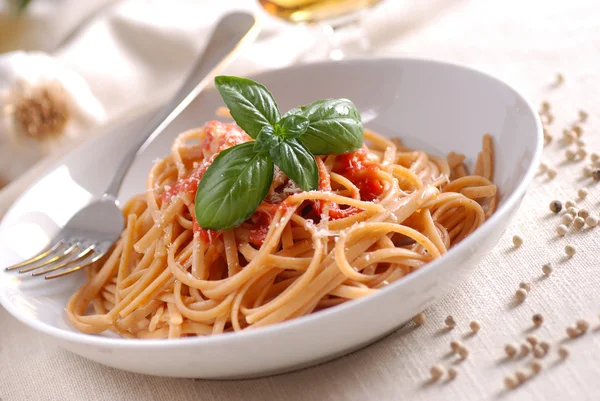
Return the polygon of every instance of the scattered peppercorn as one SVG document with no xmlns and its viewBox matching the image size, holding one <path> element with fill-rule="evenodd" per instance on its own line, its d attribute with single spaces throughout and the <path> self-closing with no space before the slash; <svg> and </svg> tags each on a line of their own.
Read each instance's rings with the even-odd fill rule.
<svg viewBox="0 0 600 401">
<path fill-rule="evenodd" d="M 567 144 L 572 144 L 577 138 L 577 137 L 574 132 L 568 129 L 564 129 L 563 132 L 563 141 Z"/>
<path fill-rule="evenodd" d="M 516 345 L 512 343 L 509 343 L 508 345 L 507 343 L 504 349 L 507 356 L 507 357 L 512 358 L 516 355 L 518 350 L 517 349 Z"/>
<path fill-rule="evenodd" d="M 560 212 L 562 209 L 562 203 L 558 200 L 554 200 L 550 203 L 549 207 L 552 212 L 556 214 Z"/>
<path fill-rule="evenodd" d="M 518 379 L 513 375 L 507 375 L 504 379 L 504 383 L 507 389 L 513 389 L 517 387 L 518 383 Z"/>
<path fill-rule="evenodd" d="M 599 222 L 599 218 L 597 216 L 593 215 L 589 215 L 586 219 L 586 221 L 587 225 L 591 227 L 595 227 L 597 226 Z"/>
<path fill-rule="evenodd" d="M 569 214 L 570 213 L 566 213 L 562 216 L 561 221 L 564 225 L 568 226 L 572 223 L 574 218 L 573 215 Z"/>
<path fill-rule="evenodd" d="M 556 80 L 555 85 L 557 86 L 563 84 L 565 79 L 563 75 L 564 74 L 558 73 L 556 77 Z"/>
<path fill-rule="evenodd" d="M 567 213 L 573 215 L 571 216 L 576 216 L 579 210 L 576 207 L 572 206 L 567 208 Z"/>
<path fill-rule="evenodd" d="M 451 366 L 448 370 L 448 378 L 449 380 L 453 380 L 457 377 L 458 373 L 458 371 L 456 368 L 452 367 Z"/>
<path fill-rule="evenodd" d="M 454 340 L 450 342 L 450 347 L 454 353 L 458 353 L 458 350 L 464 346 L 461 342 L 457 340 Z"/>
<path fill-rule="evenodd" d="M 522 345 L 521 343 L 519 355 L 523 357 L 528 355 L 531 351 L 531 345 L 528 343 L 523 343 Z"/>
<path fill-rule="evenodd" d="M 578 190 L 578 195 L 579 199 L 584 199 L 588 196 L 589 192 L 586 188 L 582 188 Z"/>
<path fill-rule="evenodd" d="M 541 112 L 544 113 L 550 110 L 550 106 L 549 102 L 545 101 L 544 100 L 541 104 Z"/>
<path fill-rule="evenodd" d="M 592 166 L 584 166 L 583 171 L 583 173 L 584 177 L 591 177 L 593 169 Z"/>
<path fill-rule="evenodd" d="M 516 291 L 515 295 L 517 299 L 519 302 L 523 302 L 526 298 L 528 294 L 529 293 L 525 290 L 521 288 L 520 288 Z"/>
<path fill-rule="evenodd" d="M 550 348 L 550 344 L 548 342 L 544 341 L 543 341 L 538 345 L 544 350 L 545 354 L 547 354 Z"/>
<path fill-rule="evenodd" d="M 465 347 L 463 346 L 458 349 L 458 355 L 459 355 L 461 360 L 467 359 L 467 358 L 469 355 L 469 350 Z"/>
<path fill-rule="evenodd" d="M 532 316 L 532 320 L 535 326 L 538 327 L 542 325 L 544 320 L 543 316 L 541 314 L 537 313 Z"/>
<path fill-rule="evenodd" d="M 567 348 L 563 345 L 561 345 L 558 350 L 559 355 L 561 359 L 565 359 L 569 356 L 569 352 L 568 348 Z"/>
<path fill-rule="evenodd" d="M 572 326 L 568 326 L 566 330 L 567 336 L 572 339 L 577 337 L 582 334 L 581 333 L 576 327 Z"/>
<path fill-rule="evenodd" d="M 600 170 L 594 170 L 591 175 L 594 181 L 599 182 L 600 180 Z M 550 175 L 550 171 L 549 170 L 548 175 Z"/>
<path fill-rule="evenodd" d="M 600 160 L 600 153 L 594 152 L 592 152 L 590 156 L 590 160 L 594 163 Z"/>
<path fill-rule="evenodd" d="M 554 179 L 557 175 L 557 171 L 555 169 L 551 168 L 549 168 L 547 172 L 547 174 L 550 179 Z M 597 181 L 600 181 L 600 171 L 598 172 L 599 178 L 598 177 Z"/>
<path fill-rule="evenodd" d="M 539 340 L 537 336 L 535 335 L 530 335 L 526 337 L 526 341 L 530 344 L 531 344 L 532 347 L 538 344 L 539 342 Z"/>
<path fill-rule="evenodd" d="M 539 359 L 544 357 L 545 355 L 545 353 L 543 349 L 542 349 L 540 345 L 537 345 L 533 347 L 533 353 L 534 357 Z"/>
<path fill-rule="evenodd" d="M 587 149 L 586 151 L 585 147 L 581 147 L 577 150 L 576 154 L 579 158 L 583 160 L 587 155 Z"/>
<path fill-rule="evenodd" d="M 589 215 L 589 211 L 586 209 L 580 209 L 578 212 L 578 216 L 584 219 L 588 217 Z"/>
<path fill-rule="evenodd" d="M 481 328 L 481 326 L 479 322 L 474 320 L 472 321 L 471 321 L 469 325 L 471 330 L 473 333 L 477 333 Z"/>
<path fill-rule="evenodd" d="M 572 161 L 574 160 L 577 155 L 573 150 L 569 149 L 568 148 L 565 152 L 565 156 L 567 160 Z"/>
<path fill-rule="evenodd" d="M 576 141 L 576 145 L 581 148 L 585 147 L 586 146 L 585 142 L 581 139 L 577 139 Z"/>
<path fill-rule="evenodd" d="M 520 370 L 516 370 L 515 372 L 515 376 L 519 382 L 519 383 L 523 383 L 524 382 L 529 378 L 527 374 L 524 372 Z"/>
<path fill-rule="evenodd" d="M 456 323 L 453 317 L 454 316 L 448 315 L 445 320 L 445 324 L 450 328 L 454 328 L 456 325 Z"/>
<path fill-rule="evenodd" d="M 424 324 L 425 322 L 425 314 L 422 312 L 413 317 L 413 319 L 412 319 L 414 323 L 420 326 Z"/>
<path fill-rule="evenodd" d="M 579 138 L 583 132 L 583 130 L 580 125 L 575 124 L 572 126 L 572 130 L 574 134 L 575 134 L 577 138 Z"/>
<path fill-rule="evenodd" d="M 567 200 L 565 203 L 565 207 L 566 209 L 573 208 L 576 206 L 576 202 L 572 200 Z"/>
<path fill-rule="evenodd" d="M 579 110 L 579 119 L 582 123 L 586 121 L 588 117 L 588 113 L 583 110 Z"/>
<path fill-rule="evenodd" d="M 557 226 L 556 231 L 559 236 L 564 236 L 567 234 L 568 230 L 567 226 L 564 225 L 564 224 L 560 224 L 562 225 Z"/>
<path fill-rule="evenodd" d="M 548 263 L 549 264 L 544 264 L 542 267 L 542 271 L 544 275 L 548 276 L 552 274 L 553 270 L 552 265 Z"/>
<path fill-rule="evenodd" d="M 576 322 L 576 326 L 579 331 L 583 334 L 587 332 L 589 328 L 589 322 L 583 319 L 581 319 Z"/>
<path fill-rule="evenodd" d="M 518 235 L 514 235 L 512 239 L 513 243 L 515 247 L 520 247 L 523 243 L 523 238 Z"/>
<path fill-rule="evenodd" d="M 525 282 L 520 282 L 519 284 L 519 288 L 521 288 L 529 292 L 531 288 L 529 283 Z"/>
<path fill-rule="evenodd" d="M 585 221 L 583 217 L 579 217 L 579 216 L 575 218 L 573 222 L 573 225 L 575 229 L 580 229 L 585 225 Z"/>
<path fill-rule="evenodd" d="M 543 368 L 543 366 L 541 362 L 539 361 L 533 361 L 531 364 L 531 370 L 536 374 L 538 374 Z"/>
<path fill-rule="evenodd" d="M 572 257 L 575 255 L 576 251 L 576 249 L 574 245 L 569 244 L 565 246 L 565 252 L 568 257 Z"/>
<path fill-rule="evenodd" d="M 445 371 L 444 367 L 438 364 L 431 366 L 430 372 L 432 380 L 437 380 L 443 376 L 445 372 Z"/>
</svg>

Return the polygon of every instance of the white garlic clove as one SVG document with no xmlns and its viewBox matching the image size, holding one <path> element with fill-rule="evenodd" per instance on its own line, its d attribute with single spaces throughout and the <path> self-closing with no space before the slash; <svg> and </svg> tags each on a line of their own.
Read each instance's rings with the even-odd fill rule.
<svg viewBox="0 0 600 401">
<path fill-rule="evenodd" d="M 10 182 L 47 155 L 78 141 L 91 134 L 90 129 L 107 121 L 104 108 L 91 91 L 84 79 L 75 72 L 65 67 L 58 61 L 45 53 L 17 51 L 0 56 L 0 179 Z"/>
</svg>

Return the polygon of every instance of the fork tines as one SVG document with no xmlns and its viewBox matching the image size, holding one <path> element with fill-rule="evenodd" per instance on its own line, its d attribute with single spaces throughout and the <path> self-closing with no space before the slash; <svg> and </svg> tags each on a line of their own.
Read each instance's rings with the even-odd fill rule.
<svg viewBox="0 0 600 401">
<path fill-rule="evenodd" d="M 63 276 L 81 269 L 99 260 L 105 253 L 98 249 L 99 245 L 95 243 L 87 243 L 77 240 L 67 240 L 61 239 L 48 247 L 36 255 L 24 261 L 8 267 L 5 270 L 14 270 L 19 269 L 18 273 L 25 273 L 32 272 L 32 276 L 39 276 L 62 269 L 61 271 L 45 276 L 46 279 L 49 279 Z"/>
</svg>

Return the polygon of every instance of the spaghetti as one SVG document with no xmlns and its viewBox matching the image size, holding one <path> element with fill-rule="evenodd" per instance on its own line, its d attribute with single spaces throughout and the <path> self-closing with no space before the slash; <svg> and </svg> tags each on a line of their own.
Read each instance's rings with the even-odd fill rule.
<svg viewBox="0 0 600 401">
<path fill-rule="evenodd" d="M 303 192 L 277 168 L 269 193 L 252 217 L 238 227 L 222 232 L 200 229 L 194 215 L 194 199 L 199 180 L 219 151 L 252 139 L 235 125 L 212 121 L 202 128 L 181 133 L 172 145 L 171 155 L 155 163 L 147 179 L 147 191 L 125 203 L 126 229 L 105 262 L 87 270 L 88 280 L 67 302 L 67 317 L 76 328 L 85 333 L 99 333 L 109 330 L 128 338 L 176 338 L 186 336 L 207 335 L 265 326 L 305 315 L 371 294 L 437 258 L 477 229 L 495 210 L 498 200 L 497 188 L 493 183 L 493 149 L 491 137 L 485 134 L 473 175 L 468 175 L 463 156 L 451 152 L 447 160 L 404 147 L 399 140 L 390 140 L 365 129 L 366 145 L 357 151 L 337 156 L 316 156 L 320 179 L 318 191 Z"/>
</svg>

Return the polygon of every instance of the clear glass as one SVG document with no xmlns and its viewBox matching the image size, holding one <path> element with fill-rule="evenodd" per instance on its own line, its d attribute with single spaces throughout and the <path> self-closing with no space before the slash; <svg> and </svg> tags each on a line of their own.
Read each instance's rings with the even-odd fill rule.
<svg viewBox="0 0 600 401">
<path fill-rule="evenodd" d="M 337 60 L 348 57 L 357 57 L 369 55 L 371 48 L 363 23 L 364 17 L 370 8 L 380 3 L 383 0 L 258 0 L 260 5 L 270 14 L 292 23 L 318 25 L 326 40 L 324 44 L 328 47 L 327 52 L 330 59 Z"/>
</svg>

